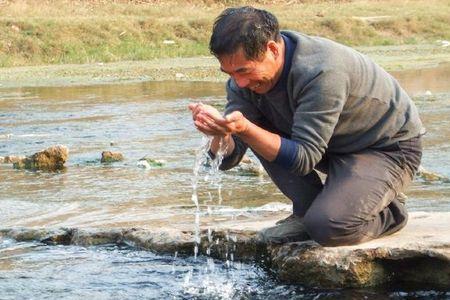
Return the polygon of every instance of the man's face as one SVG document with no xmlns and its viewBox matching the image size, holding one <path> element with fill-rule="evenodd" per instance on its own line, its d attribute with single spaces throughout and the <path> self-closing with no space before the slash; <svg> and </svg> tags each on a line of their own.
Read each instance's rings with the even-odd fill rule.
<svg viewBox="0 0 450 300">
<path fill-rule="evenodd" d="M 272 47 L 267 47 L 266 52 L 257 60 L 248 60 L 245 55 L 243 49 L 241 48 L 233 54 L 229 55 L 223 55 L 218 58 L 221 66 L 221 70 L 226 73 L 229 74 L 240 88 L 247 88 L 258 94 L 263 94 L 268 92 L 275 86 L 280 70 L 280 64 L 276 61 L 278 53 L 274 54 Z"/>
</svg>

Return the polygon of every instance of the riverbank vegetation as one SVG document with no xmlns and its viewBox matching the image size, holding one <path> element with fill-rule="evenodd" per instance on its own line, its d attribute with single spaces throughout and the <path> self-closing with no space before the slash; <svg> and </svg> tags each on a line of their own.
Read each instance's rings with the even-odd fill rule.
<svg viewBox="0 0 450 300">
<path fill-rule="evenodd" d="M 327 37 L 352 46 L 372 46 L 435 43 L 441 41 L 450 40 L 450 2 L 446 0 L 414 0 L 344 1 L 294 0 L 256 1 L 220 0 L 114 1 L 49 0 L 43 1 L 24 0 L 18 1 L 0 1 L 0 67 L 51 64 L 83 63 L 143 60 L 158 58 L 208 55 L 208 39 L 214 18 L 227 6 L 251 5 L 269 10 L 279 17 L 281 27 Z"/>
</svg>

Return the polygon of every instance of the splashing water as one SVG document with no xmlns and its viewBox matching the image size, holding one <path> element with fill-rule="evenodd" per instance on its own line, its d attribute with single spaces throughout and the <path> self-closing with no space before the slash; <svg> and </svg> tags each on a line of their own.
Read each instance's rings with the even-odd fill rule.
<svg viewBox="0 0 450 300">
<path fill-rule="evenodd" d="M 226 147 L 224 144 L 223 139 L 220 140 L 219 145 L 219 149 L 214 158 L 211 158 L 208 152 L 211 146 L 213 139 L 214 138 L 203 136 L 201 146 L 197 149 L 195 161 L 193 169 L 192 190 L 193 190 L 191 198 L 196 207 L 195 213 L 194 240 L 195 244 L 194 249 L 194 256 L 197 257 L 198 251 L 198 246 L 200 243 L 200 208 L 198 196 L 198 185 L 200 180 L 200 176 L 204 174 L 203 180 L 211 187 L 217 188 L 217 192 L 219 201 L 219 206 L 222 202 L 221 187 L 221 179 L 219 169 L 219 167 L 223 160 L 224 154 L 226 151 Z M 213 198 L 211 193 L 208 191 L 208 201 L 204 202 L 212 202 Z M 207 214 L 211 215 L 212 211 L 209 205 L 207 207 Z M 208 239 L 210 236 L 210 228 L 208 228 Z"/>
<path fill-rule="evenodd" d="M 224 145 L 223 139 L 220 140 L 219 145 L 219 149 L 214 158 L 210 158 L 209 151 L 213 138 L 204 136 L 202 139 L 201 145 L 197 150 L 193 169 L 192 188 L 192 200 L 195 205 L 194 242 L 194 257 L 196 260 L 199 250 L 199 246 L 201 241 L 200 232 L 200 208 L 198 190 L 201 179 L 206 183 L 206 186 L 217 190 L 217 194 L 219 205 L 222 203 L 221 186 L 221 178 L 219 170 L 219 167 L 223 160 L 224 154 L 226 151 L 226 145 Z M 208 274 L 215 271 L 216 268 L 212 259 L 208 257 L 204 272 L 207 283 L 209 278 Z M 212 213 L 212 210 L 210 205 L 213 201 L 213 196 L 211 192 L 207 192 L 207 199 L 203 202 L 208 203 L 206 212 L 209 217 Z M 193 275 L 191 271 L 187 273 L 184 279 L 184 283 L 185 291 L 189 292 L 190 288 L 189 285 Z M 205 253 L 209 256 L 211 252 L 211 246 L 213 242 L 212 231 L 210 227 L 207 228 L 209 245 Z M 226 267 L 229 267 L 228 262 Z"/>
</svg>

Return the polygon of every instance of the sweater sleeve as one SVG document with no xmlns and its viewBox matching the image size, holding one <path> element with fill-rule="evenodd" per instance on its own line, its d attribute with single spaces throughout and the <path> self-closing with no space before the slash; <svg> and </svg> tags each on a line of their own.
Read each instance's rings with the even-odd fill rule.
<svg viewBox="0 0 450 300">
<path fill-rule="evenodd" d="M 225 115 L 229 114 L 235 111 L 239 111 L 249 120 L 254 123 L 258 124 L 261 117 L 261 113 L 251 101 L 251 95 L 249 91 L 244 90 L 237 87 L 234 81 L 230 78 L 227 83 L 226 87 L 227 95 L 227 103 L 225 109 Z M 230 169 L 239 164 L 247 149 L 248 145 L 242 141 L 239 137 L 232 135 L 235 145 L 233 152 L 223 159 L 222 163 L 219 168 L 222 170 L 226 170 Z"/>
<path fill-rule="evenodd" d="M 313 169 L 322 158 L 326 150 L 349 94 L 349 77 L 345 73 L 333 70 L 320 72 L 305 84 L 298 83 L 294 82 L 293 89 L 293 96 L 297 106 L 295 110 L 291 137 L 291 141 L 296 143 L 297 151 L 281 151 L 284 153 L 295 153 L 295 158 L 290 168 L 290 171 L 300 175 L 305 175 L 311 172 Z"/>
</svg>

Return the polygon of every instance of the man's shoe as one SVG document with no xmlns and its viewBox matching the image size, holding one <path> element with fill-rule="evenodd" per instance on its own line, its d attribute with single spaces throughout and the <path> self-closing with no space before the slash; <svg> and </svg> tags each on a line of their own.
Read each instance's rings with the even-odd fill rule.
<svg viewBox="0 0 450 300">
<path fill-rule="evenodd" d="M 288 222 L 295 218 L 299 218 L 296 215 L 292 214 L 287 217 L 276 222 L 275 224 L 278 225 L 282 224 L 286 222 Z"/>
<path fill-rule="evenodd" d="M 303 218 L 299 217 L 295 215 L 291 215 L 285 219 L 278 221 L 276 226 L 266 228 L 260 231 L 257 236 L 258 240 L 265 243 L 272 243 L 279 244 L 283 243 L 300 241 L 309 240 L 310 238 L 307 232 L 303 223 Z"/>
</svg>

